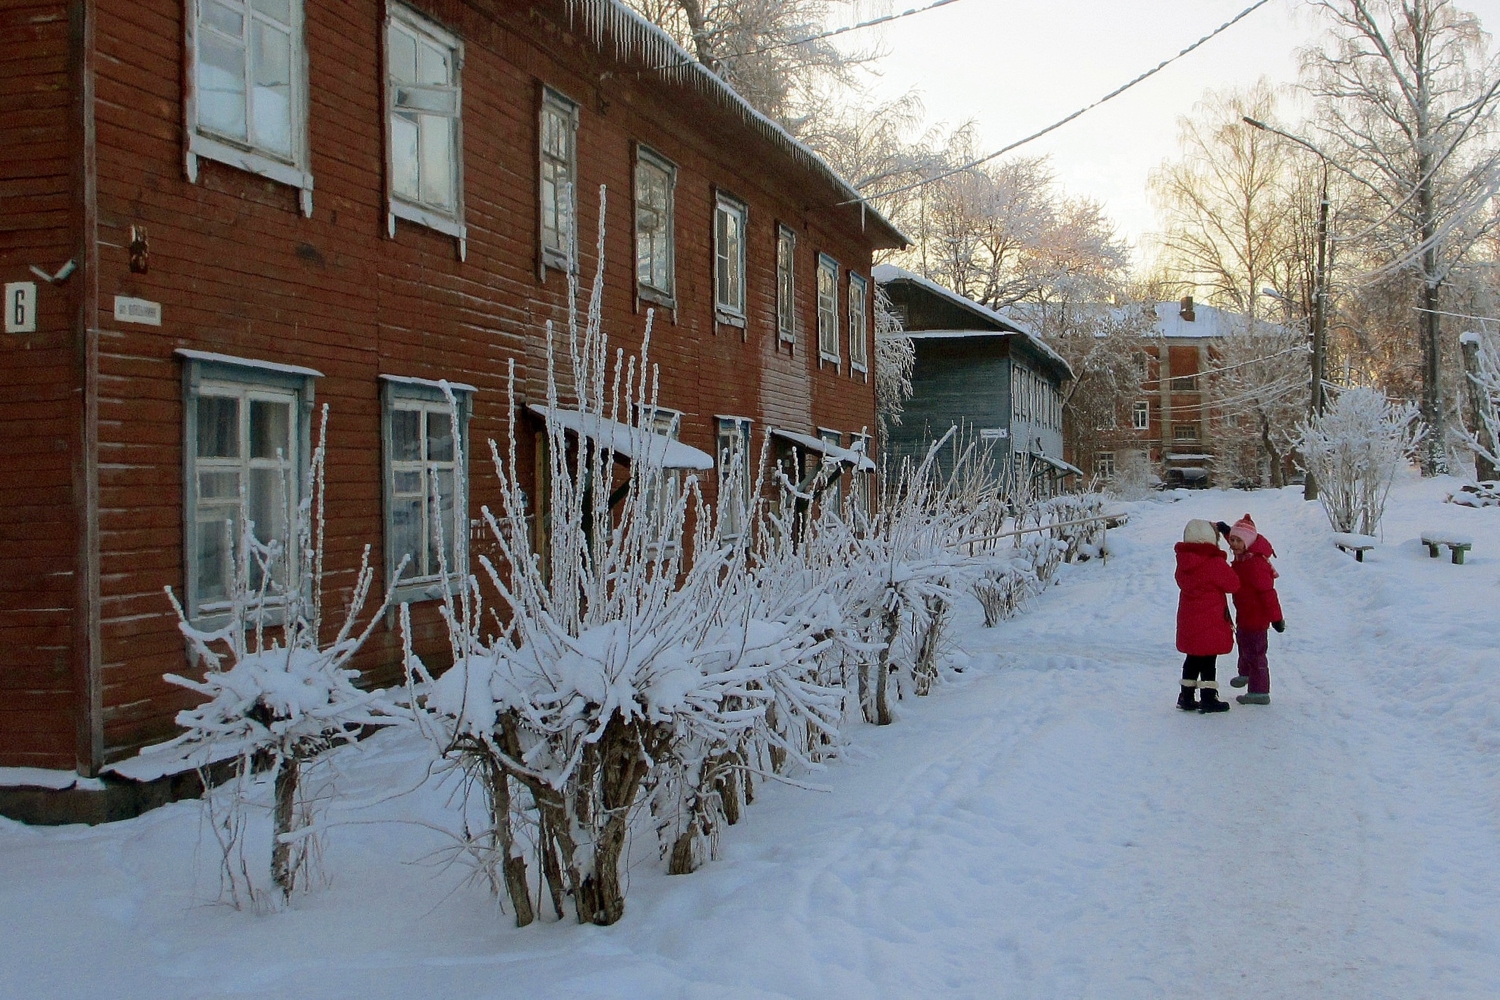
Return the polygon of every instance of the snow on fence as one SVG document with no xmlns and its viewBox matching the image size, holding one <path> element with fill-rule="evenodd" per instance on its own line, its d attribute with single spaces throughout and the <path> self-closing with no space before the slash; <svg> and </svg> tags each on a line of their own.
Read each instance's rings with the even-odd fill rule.
<svg viewBox="0 0 1500 1000">
<path fill-rule="evenodd" d="M 190 634 L 210 668 L 203 690 L 218 708 L 183 714 L 191 740 L 273 750 L 291 776 L 306 755 L 345 737 L 373 711 L 428 736 L 437 768 L 459 776 L 461 827 L 454 846 L 524 926 L 548 909 L 559 920 L 570 905 L 577 921 L 612 924 L 625 912 L 624 854 L 631 829 L 649 822 L 669 873 L 689 873 L 714 857 L 719 839 L 767 780 L 799 784 L 845 751 L 852 724 L 894 722 L 901 698 L 925 695 L 939 681 L 945 632 L 956 602 L 973 592 L 993 624 L 1045 585 L 1062 562 L 1098 554 L 1103 544 L 1102 497 L 1036 498 L 996 476 L 982 450 L 946 439 L 892 475 L 878 512 L 868 513 L 830 488 L 848 463 L 828 454 L 812 472 L 771 462 L 770 440 L 732 457 L 724 482 L 751 477 L 751 490 L 723 488 L 717 505 L 705 502 L 695 478 L 639 449 L 619 463 L 621 436 L 568 434 L 592 422 L 637 422 L 655 409 L 659 372 L 650 359 L 652 314 L 638 356 L 611 355 L 602 324 L 603 190 L 597 266 L 585 323 L 573 312 L 561 339 L 548 325 L 548 412 L 575 418 L 548 420 L 543 494 L 551 499 L 551 532 L 541 544 L 532 530 L 513 426 L 504 446 L 490 442 L 498 505 L 482 509 L 498 558 L 477 557 L 478 569 L 442 595 L 452 666 L 432 670 L 411 649 L 409 608 L 398 609 L 409 681 L 405 703 L 357 698 L 342 667 L 359 641 L 350 639 L 358 607 L 331 648 L 319 647 L 316 605 L 262 663 L 237 687 L 206 646 L 234 636 Z M 288 895 L 287 848 L 304 842 L 278 796 L 272 880 Z M 574 401 L 563 400 L 552 345 L 565 341 Z M 309 579 L 321 577 L 321 502 L 315 544 L 302 543 Z M 287 687 L 332 692 L 312 707 L 289 703 Z M 251 600 L 230 631 L 257 630 L 263 611 Z M 934 459 L 944 446 L 957 452 L 944 477 Z M 258 545 L 247 522 L 242 549 Z"/>
</svg>

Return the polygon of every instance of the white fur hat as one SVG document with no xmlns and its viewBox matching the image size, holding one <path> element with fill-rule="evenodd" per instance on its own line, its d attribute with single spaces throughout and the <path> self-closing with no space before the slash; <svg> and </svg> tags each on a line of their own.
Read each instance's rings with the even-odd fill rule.
<svg viewBox="0 0 1500 1000">
<path fill-rule="evenodd" d="M 1203 519 L 1193 519 L 1188 522 L 1183 533 L 1183 542 L 1190 543 L 1216 545 L 1219 537 L 1213 523 Z"/>
</svg>

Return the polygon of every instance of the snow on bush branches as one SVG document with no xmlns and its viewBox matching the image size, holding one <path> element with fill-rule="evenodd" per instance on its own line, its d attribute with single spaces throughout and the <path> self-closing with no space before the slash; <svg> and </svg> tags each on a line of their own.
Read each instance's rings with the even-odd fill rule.
<svg viewBox="0 0 1500 1000">
<path fill-rule="evenodd" d="M 1301 426 L 1300 451 L 1305 470 L 1317 480 L 1320 498 L 1334 532 L 1374 535 L 1382 517 L 1389 492 L 1400 468 L 1411 460 L 1426 433 L 1414 404 L 1396 404 L 1370 388 L 1355 388 L 1340 392 L 1331 408 Z"/>
<path fill-rule="evenodd" d="M 936 634 L 970 573 L 963 543 L 980 511 L 993 512 L 1001 502 L 994 487 L 955 491 L 934 476 L 932 458 L 905 473 L 875 516 L 835 499 L 837 478 L 860 463 L 852 452 L 772 463 L 768 437 L 753 468 L 748 447 L 729 453 L 717 505 L 706 504 L 695 478 L 667 466 L 672 446 L 650 432 L 645 416 L 656 412 L 658 372 L 650 360 L 651 313 L 639 355 L 610 354 L 601 319 L 603 230 L 585 322 L 572 310 L 567 331 L 545 330 L 549 347 L 544 474 L 550 515 L 545 536 L 534 528 L 513 426 L 504 451 L 491 441 L 500 505 L 482 510 L 499 559 L 478 558 L 485 582 L 500 596 L 501 614 L 487 618 L 478 578 L 444 601 L 454 665 L 437 677 L 407 648 L 407 663 L 419 719 L 444 759 L 460 766 L 486 806 L 489 827 L 464 845 L 496 892 L 508 896 L 518 924 L 530 923 L 547 902 L 559 918 L 569 896 L 578 921 L 611 924 L 624 913 L 623 855 L 633 819 L 648 810 L 669 872 L 687 873 L 712 857 L 720 832 L 753 797 L 757 778 L 792 781 L 840 751 L 849 719 L 892 722 L 894 702 L 903 692 L 924 693 L 936 675 Z M 572 400 L 565 403 L 552 346 L 566 342 Z"/>
</svg>

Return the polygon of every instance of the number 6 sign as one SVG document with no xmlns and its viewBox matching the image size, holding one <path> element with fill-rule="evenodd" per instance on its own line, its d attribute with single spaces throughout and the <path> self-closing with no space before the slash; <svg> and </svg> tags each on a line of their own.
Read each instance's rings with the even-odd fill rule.
<svg viewBox="0 0 1500 1000">
<path fill-rule="evenodd" d="M 35 314 L 37 285 L 33 282 L 5 283 L 4 290 L 4 329 L 6 333 L 30 333 L 36 331 L 36 319 Z"/>
</svg>

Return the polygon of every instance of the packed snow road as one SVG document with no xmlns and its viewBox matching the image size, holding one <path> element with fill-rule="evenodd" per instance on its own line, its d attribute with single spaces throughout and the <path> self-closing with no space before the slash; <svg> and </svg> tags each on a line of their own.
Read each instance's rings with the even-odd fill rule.
<svg viewBox="0 0 1500 1000">
<path fill-rule="evenodd" d="M 442 823 L 446 791 L 390 792 L 420 785 L 423 754 L 386 733 L 346 760 L 325 860 L 333 881 L 283 913 L 257 916 L 213 905 L 213 853 L 189 802 L 111 828 L 42 830 L 0 824 L 0 996 L 533 997 L 1475 998 L 1500 996 L 1500 672 L 1495 609 L 1500 593 L 1500 509 L 1472 511 L 1438 502 L 1451 483 L 1403 482 L 1385 524 L 1385 542 L 1361 564 L 1332 548 L 1321 509 L 1288 492 L 1194 494 L 1132 505 L 1132 523 L 1111 535 L 1110 560 L 1072 567 L 1020 617 L 987 631 L 972 614 L 955 630 L 953 661 L 964 666 L 928 698 L 904 702 L 896 726 L 858 730 L 854 759 L 813 777 L 830 791 L 768 787 L 723 841 L 721 859 L 689 877 L 668 877 L 639 837 L 625 920 L 607 929 L 552 922 L 517 931 L 460 869 L 404 863 L 441 857 L 443 837 L 407 820 Z M 1178 712 L 1172 547 L 1188 517 L 1232 520 L 1248 509 L 1276 547 L 1288 632 L 1271 637 L 1272 704 L 1208 716 Z M 1427 558 L 1416 537 L 1427 528 L 1459 529 L 1475 538 L 1467 566 Z M 1220 660 L 1221 683 L 1233 675 L 1233 655 Z"/>
</svg>

